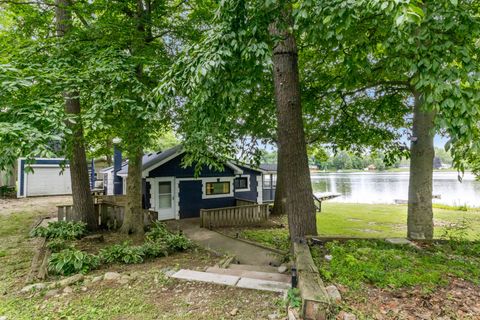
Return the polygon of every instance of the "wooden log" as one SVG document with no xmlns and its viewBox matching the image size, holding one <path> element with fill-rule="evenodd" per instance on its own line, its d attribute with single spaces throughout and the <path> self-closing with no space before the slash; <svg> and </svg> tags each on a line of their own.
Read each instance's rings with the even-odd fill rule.
<svg viewBox="0 0 480 320">
<path fill-rule="evenodd" d="M 306 243 L 294 243 L 293 246 L 298 278 L 298 288 L 299 288 L 302 300 L 302 315 L 305 320 L 326 320 L 329 315 L 330 305 L 330 300 L 320 275 L 311 255 L 309 247 Z"/>
</svg>

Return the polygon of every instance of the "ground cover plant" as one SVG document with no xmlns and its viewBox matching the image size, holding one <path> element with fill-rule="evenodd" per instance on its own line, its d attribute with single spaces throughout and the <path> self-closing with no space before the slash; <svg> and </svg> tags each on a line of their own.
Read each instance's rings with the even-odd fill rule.
<svg viewBox="0 0 480 320">
<path fill-rule="evenodd" d="M 50 222 L 46 227 L 42 226 L 37 227 L 31 231 L 31 235 L 35 237 L 44 237 L 48 239 L 55 239 L 57 238 L 65 240 L 70 240 L 79 239 L 87 233 L 86 224 L 82 222 L 68 221 L 70 222 L 62 221 L 56 221 L 54 222 Z"/>
<path fill-rule="evenodd" d="M 160 222 L 156 222 L 145 235 L 145 242 L 140 245 L 132 245 L 130 241 L 125 241 L 107 246 L 103 248 L 96 254 L 90 254 L 77 249 L 74 243 L 67 243 L 62 239 L 71 239 L 76 232 L 73 232 L 79 224 L 74 222 L 70 222 L 61 224 L 55 223 L 51 224 L 46 227 L 36 228 L 31 234 L 44 236 L 53 238 L 46 245 L 53 253 L 49 260 L 48 270 L 53 274 L 68 275 L 76 273 L 87 273 L 103 264 L 121 263 L 128 264 L 136 264 L 143 263 L 145 259 L 166 256 L 171 253 L 184 251 L 192 247 L 192 243 L 184 235 L 173 233 L 167 230 L 165 225 Z"/>
</svg>

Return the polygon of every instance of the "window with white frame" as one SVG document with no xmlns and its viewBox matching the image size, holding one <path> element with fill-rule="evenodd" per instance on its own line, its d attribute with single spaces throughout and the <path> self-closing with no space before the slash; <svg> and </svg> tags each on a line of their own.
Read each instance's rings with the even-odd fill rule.
<svg viewBox="0 0 480 320">
<path fill-rule="evenodd" d="M 242 176 L 234 179 L 234 186 L 236 191 L 243 190 L 247 190 L 249 189 L 248 180 L 249 180 L 248 176 Z"/>
<path fill-rule="evenodd" d="M 205 186 L 206 188 L 206 195 L 215 195 L 230 194 L 230 182 L 228 181 L 222 181 L 220 182 L 206 182 Z"/>
</svg>

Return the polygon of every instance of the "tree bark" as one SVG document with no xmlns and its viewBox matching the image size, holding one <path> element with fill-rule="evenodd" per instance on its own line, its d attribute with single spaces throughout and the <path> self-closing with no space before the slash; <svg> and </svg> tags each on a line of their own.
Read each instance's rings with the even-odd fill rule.
<svg viewBox="0 0 480 320">
<path fill-rule="evenodd" d="M 124 221 L 121 227 L 120 231 L 126 234 L 143 235 L 144 231 L 142 200 L 142 161 L 143 153 L 141 148 L 132 153 L 129 159 L 128 167 L 127 190 L 127 198 L 125 210 Z"/>
<path fill-rule="evenodd" d="M 291 7 L 282 11 L 282 16 L 286 18 L 283 24 L 279 20 L 270 25 L 270 33 L 274 39 L 280 38 L 273 49 L 273 72 L 278 131 L 279 157 L 280 171 L 278 171 L 278 177 L 284 192 L 285 200 L 285 207 L 288 217 L 290 237 L 293 242 L 298 241 L 308 235 L 317 235 L 315 208 L 312 195 L 312 189 L 309 171 L 301 105 L 297 50 L 295 37 L 285 28 L 280 31 L 280 26 L 292 26 Z"/>
<path fill-rule="evenodd" d="M 143 235 L 144 231 L 142 200 L 142 164 L 143 150 L 139 141 L 135 142 L 135 136 L 140 133 L 133 133 L 133 138 L 130 142 L 129 162 L 127 184 L 127 201 L 125 211 L 125 216 L 123 224 L 121 228 L 121 233 L 132 234 L 139 236 Z M 149 20 L 151 7 L 149 2 L 144 4 L 143 0 L 137 0 L 137 30 L 139 37 L 141 37 L 132 51 L 136 52 L 146 45 L 151 39 L 150 25 Z M 136 65 L 136 77 L 140 82 L 143 78 L 143 64 Z M 137 127 L 141 133 L 142 124 L 140 122 Z M 146 28 L 145 23 L 149 23 Z"/>
<path fill-rule="evenodd" d="M 275 192 L 274 205 L 272 211 L 272 215 L 283 215 L 286 213 L 285 206 L 286 202 L 286 198 L 284 189 L 283 184 L 283 175 L 279 174 L 282 170 L 281 160 L 282 160 L 279 155 L 280 155 L 280 146 L 278 143 L 277 148 L 278 152 L 277 153 L 277 179 Z"/>
<path fill-rule="evenodd" d="M 409 185 L 408 213 L 407 232 L 408 239 L 433 239 L 433 224 L 432 195 L 432 181 L 433 169 L 434 147 L 433 141 L 434 137 L 434 125 L 435 113 L 432 111 L 427 111 L 423 110 L 423 98 L 420 93 L 414 92 L 415 105 L 414 103 L 412 138 L 411 145 L 411 155 Z"/>
<path fill-rule="evenodd" d="M 65 104 L 65 113 L 75 121 L 66 120 L 66 125 L 72 131 L 71 136 L 68 137 L 69 141 L 69 159 L 71 179 L 73 206 L 72 210 L 74 221 L 82 221 L 86 223 L 89 230 L 94 230 L 98 228 L 98 223 L 95 214 L 93 199 L 91 194 L 84 139 L 82 122 L 80 116 L 81 106 L 78 92 L 64 92 Z M 56 11 L 57 37 L 63 37 L 70 31 L 72 20 L 68 0 L 56 0 Z"/>
</svg>

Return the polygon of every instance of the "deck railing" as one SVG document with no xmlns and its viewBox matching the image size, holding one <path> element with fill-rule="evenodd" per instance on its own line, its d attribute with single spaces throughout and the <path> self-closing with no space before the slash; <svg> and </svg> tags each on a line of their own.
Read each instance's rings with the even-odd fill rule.
<svg viewBox="0 0 480 320">
<path fill-rule="evenodd" d="M 207 209 L 200 209 L 200 226 L 206 228 L 220 227 L 243 226 L 255 224 L 268 220 L 269 216 L 269 211 L 268 204 L 256 204 L 252 205 L 245 205 L 241 206 Z"/>
<path fill-rule="evenodd" d="M 104 202 L 95 204 L 95 215 L 99 226 L 104 229 L 113 230 L 120 228 L 123 223 L 125 210 L 124 206 Z M 71 221 L 75 220 L 74 214 L 72 209 L 72 205 L 57 205 L 58 213 L 58 221 Z M 150 210 L 144 210 L 144 224 L 147 226 L 151 225 L 157 218 L 157 212 Z"/>
</svg>

